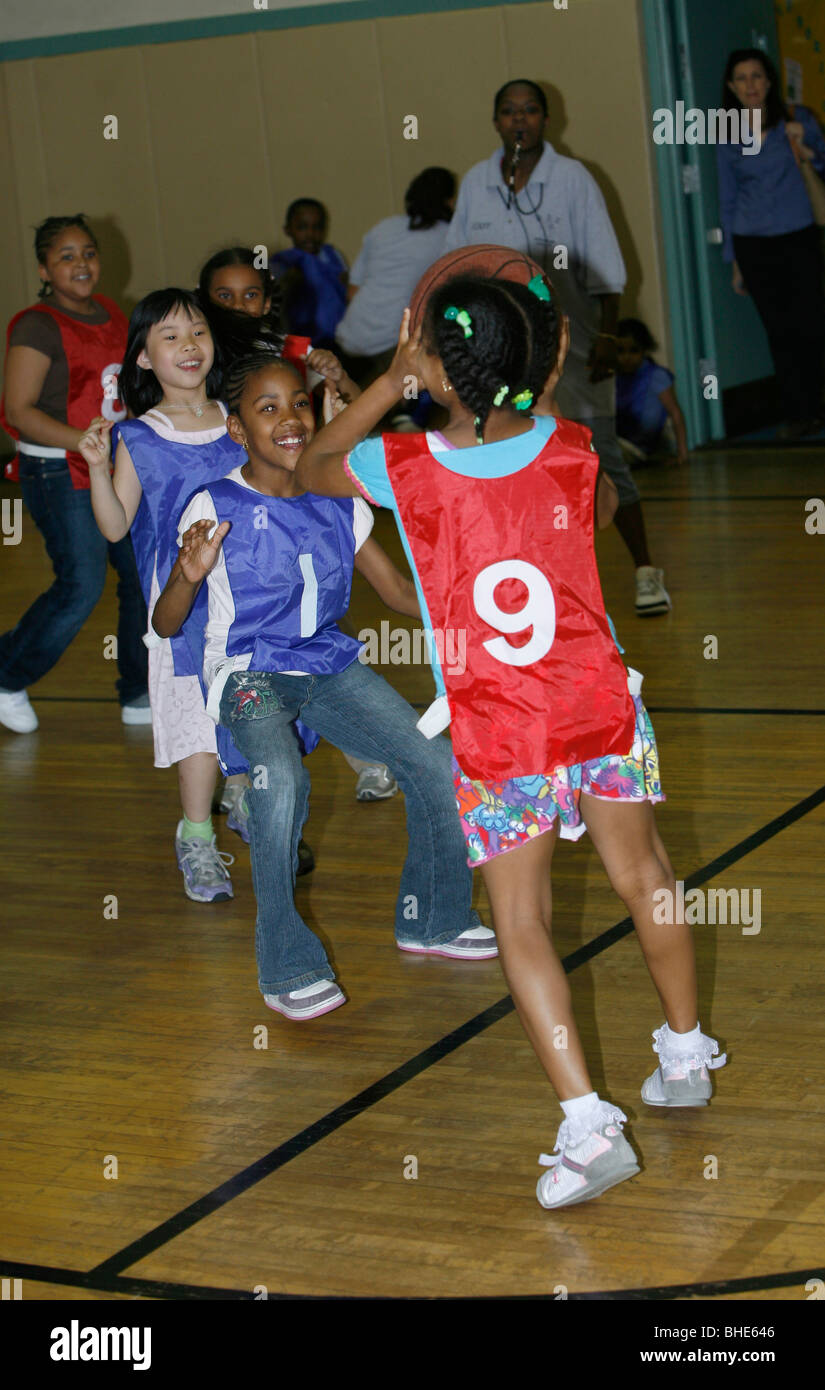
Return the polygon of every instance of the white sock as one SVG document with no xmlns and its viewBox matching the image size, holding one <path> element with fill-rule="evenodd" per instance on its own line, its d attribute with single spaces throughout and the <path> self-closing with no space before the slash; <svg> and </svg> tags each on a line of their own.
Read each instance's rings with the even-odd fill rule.
<svg viewBox="0 0 825 1390">
<path fill-rule="evenodd" d="M 593 1092 L 567 1101 L 560 1102 L 566 1118 L 577 1125 L 599 1104 L 599 1098 L 597 1092 Z"/>
<path fill-rule="evenodd" d="M 667 1024 L 667 1038 L 674 1051 L 681 1052 L 692 1052 L 699 1043 L 702 1035 L 700 1025 L 698 1022 L 695 1028 L 685 1033 L 676 1033 Z"/>
</svg>

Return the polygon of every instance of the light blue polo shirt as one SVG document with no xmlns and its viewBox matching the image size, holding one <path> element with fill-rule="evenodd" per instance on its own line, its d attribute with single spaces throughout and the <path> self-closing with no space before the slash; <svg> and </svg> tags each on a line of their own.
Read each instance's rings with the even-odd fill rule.
<svg viewBox="0 0 825 1390">
<path fill-rule="evenodd" d="M 366 233 L 358 256 L 350 272 L 350 284 L 359 287 L 336 329 L 336 339 L 346 351 L 354 355 L 371 356 L 383 352 L 396 345 L 403 312 L 421 275 L 442 255 L 448 224 L 442 221 L 429 228 L 410 229 L 407 215 L 385 218 Z"/>
<path fill-rule="evenodd" d="M 594 179 L 579 161 L 559 155 L 545 140 L 544 151 L 526 186 L 512 199 L 501 172 L 502 148 L 473 167 L 462 180 L 454 216 L 448 228 L 445 252 L 464 245 L 491 243 L 527 252 L 547 273 L 571 325 L 571 348 L 556 395 L 562 413 L 570 419 L 585 420 L 614 414 L 614 388 L 612 378 L 596 384 L 589 382 L 587 360 L 602 318 L 597 295 L 623 292 L 626 280 L 625 266 L 604 199 Z M 567 269 L 555 264 L 561 257 L 556 248 L 566 247 Z"/>
</svg>

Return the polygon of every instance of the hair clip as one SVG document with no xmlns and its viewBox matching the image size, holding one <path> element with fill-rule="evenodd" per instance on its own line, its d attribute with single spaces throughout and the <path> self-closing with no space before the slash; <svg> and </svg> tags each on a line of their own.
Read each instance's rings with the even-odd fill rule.
<svg viewBox="0 0 825 1390">
<path fill-rule="evenodd" d="M 512 399 L 512 403 L 516 410 L 523 411 L 529 409 L 533 402 L 534 398 L 533 393 L 529 390 L 524 390 Z"/>
<path fill-rule="evenodd" d="M 530 281 L 527 286 L 528 290 L 541 300 L 549 302 L 551 298 L 550 292 L 542 276 L 537 274 Z"/>
<path fill-rule="evenodd" d="M 444 314 L 444 318 L 448 320 L 455 321 L 462 327 L 464 333 L 465 339 L 473 335 L 472 322 L 470 314 L 464 309 L 459 310 L 456 306 L 449 306 Z"/>
<path fill-rule="evenodd" d="M 501 406 L 509 392 L 509 387 L 505 384 L 503 384 L 493 399 L 493 405 L 497 407 Z"/>
</svg>

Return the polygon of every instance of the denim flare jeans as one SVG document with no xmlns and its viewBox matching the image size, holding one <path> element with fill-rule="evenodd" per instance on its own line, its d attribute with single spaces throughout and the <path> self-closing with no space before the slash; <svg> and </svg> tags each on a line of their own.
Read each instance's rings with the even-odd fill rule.
<svg viewBox="0 0 825 1390">
<path fill-rule="evenodd" d="M 0 689 L 17 692 L 35 684 L 55 665 L 90 616 L 103 592 L 109 560 L 118 575 L 117 686 L 120 705 L 128 704 L 147 694 L 147 651 L 143 642 L 148 620 L 130 536 L 115 543 L 108 543 L 95 524 L 89 489 L 74 489 L 66 459 L 35 457 L 27 454 L 20 457 L 20 479 L 23 501 L 42 536 L 56 576 L 50 588 L 36 599 L 13 628 L 0 636 Z"/>
<path fill-rule="evenodd" d="M 220 723 L 229 729 L 239 751 L 250 763 L 249 807 L 253 882 L 257 900 L 256 949 L 260 990 L 265 994 L 285 993 L 335 976 L 322 944 L 295 909 L 294 890 L 298 843 L 307 814 L 310 783 L 293 724 L 296 717 L 343 752 L 376 763 L 386 764 L 406 796 L 408 846 L 395 913 L 395 937 L 400 943 L 444 943 L 481 921 L 471 908 L 472 881 L 456 807 L 449 742 L 440 736 L 428 741 L 416 728 L 416 711 L 380 676 L 357 660 L 339 674 L 293 676 L 247 671 L 230 674 L 220 700 Z"/>
</svg>

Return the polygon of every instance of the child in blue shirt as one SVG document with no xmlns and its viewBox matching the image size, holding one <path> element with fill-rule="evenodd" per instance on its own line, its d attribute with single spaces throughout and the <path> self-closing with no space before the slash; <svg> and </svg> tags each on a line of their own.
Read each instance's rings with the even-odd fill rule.
<svg viewBox="0 0 825 1390">
<path fill-rule="evenodd" d="M 302 198 L 292 202 L 287 211 L 284 230 L 293 242 L 292 249 L 275 253 L 270 259 L 270 269 L 275 278 L 283 281 L 284 307 L 291 334 L 310 338 L 314 348 L 334 349 L 335 331 L 347 305 L 348 268 L 340 252 L 327 242 L 328 215 L 324 205 L 314 198 Z"/>
<path fill-rule="evenodd" d="M 674 375 L 670 370 L 656 363 L 650 355 L 657 345 L 647 326 L 636 318 L 625 318 L 618 323 L 618 367 L 616 377 L 616 431 L 621 444 L 630 446 L 627 451 L 637 460 L 651 460 L 664 454 L 680 465 L 687 461 L 688 451 L 684 417 L 673 389 Z"/>
<path fill-rule="evenodd" d="M 326 498 L 305 492 L 294 479 L 297 462 L 316 429 L 310 401 L 298 371 L 273 353 L 262 353 L 236 361 L 224 382 L 230 436 L 246 453 L 246 462 L 193 496 L 180 521 L 180 554 L 152 617 L 161 637 L 179 630 L 205 578 L 209 587 L 203 679 L 208 689 L 207 712 L 230 732 L 236 747 L 252 768 L 249 807 L 253 880 L 257 899 L 256 949 L 260 987 L 268 1006 L 294 1019 L 317 1017 L 345 1002 L 321 942 L 297 913 L 293 893 L 298 841 L 308 808 L 309 783 L 294 727 L 295 719 L 346 753 L 388 766 L 406 797 L 409 846 L 396 908 L 396 943 L 402 950 L 461 959 L 485 959 L 497 955 L 494 935 L 471 910 L 471 880 L 455 810 L 450 745 L 445 739 L 427 739 L 417 729 L 417 714 L 385 680 L 360 661 L 361 645 L 337 626 L 348 604 L 354 565 L 390 606 L 413 616 L 420 614 L 413 585 L 402 577 L 369 534 L 373 515 L 361 499 Z"/>
</svg>

